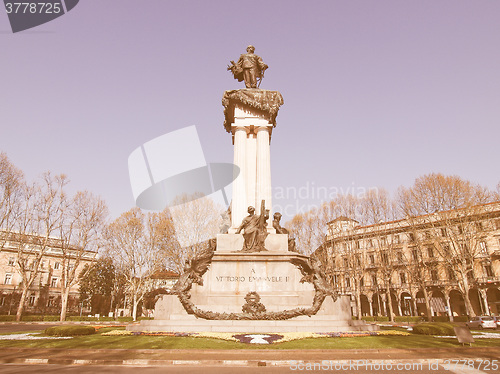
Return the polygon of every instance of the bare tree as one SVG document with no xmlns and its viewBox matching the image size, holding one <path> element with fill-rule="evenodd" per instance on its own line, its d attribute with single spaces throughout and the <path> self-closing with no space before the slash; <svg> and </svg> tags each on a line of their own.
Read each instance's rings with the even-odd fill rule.
<svg viewBox="0 0 500 374">
<path fill-rule="evenodd" d="M 137 318 L 137 308 L 144 296 L 149 291 L 150 285 L 150 275 L 160 268 L 162 260 L 158 246 L 159 246 L 157 232 L 155 225 L 157 221 L 154 215 L 146 215 L 138 208 L 134 208 L 129 211 L 124 213 L 109 225 L 106 232 L 108 255 L 114 259 L 116 268 L 125 278 L 128 292 L 133 304 L 132 314 L 135 321 Z"/>
<path fill-rule="evenodd" d="M 107 207 L 103 200 L 94 196 L 88 192 L 78 192 L 75 196 L 65 204 L 61 224 L 59 228 L 59 233 L 61 241 L 62 267 L 62 272 L 60 285 L 61 291 L 61 306 L 60 321 L 65 321 L 70 289 L 78 282 L 79 276 L 78 272 L 81 268 L 82 260 L 92 261 L 98 253 L 98 249 L 102 246 L 102 234 L 107 214 Z"/>
<path fill-rule="evenodd" d="M 392 279 L 396 269 L 397 259 L 397 248 L 399 244 L 396 240 L 394 236 L 382 231 L 372 238 L 372 242 L 379 258 L 381 266 L 379 267 L 382 278 L 389 311 L 389 318 L 391 322 L 394 321 L 394 313 L 393 309 L 391 288 L 393 287 L 393 283 Z M 363 212 L 367 221 L 375 224 L 383 222 L 395 221 L 398 217 L 396 206 L 386 190 L 382 189 L 369 191 L 362 199 Z"/>
<path fill-rule="evenodd" d="M 23 173 L 11 163 L 5 153 L 0 153 L 0 229 L 4 231 L 4 235 L 0 235 L 0 251 L 4 248 L 9 233 L 15 229 L 21 214 L 22 214 L 21 210 L 23 197 L 23 193 L 26 189 Z"/>
<path fill-rule="evenodd" d="M 35 280 L 40 274 L 40 266 L 46 252 L 50 248 L 60 246 L 60 241 L 51 237 L 57 233 L 60 227 L 66 199 L 64 188 L 68 181 L 65 175 L 53 176 L 49 173 L 45 173 L 42 178 L 42 183 L 25 187 L 22 212 L 15 235 L 16 239 L 18 271 L 22 277 L 21 290 L 21 297 L 15 320 L 20 322 L 29 290 Z"/>
<path fill-rule="evenodd" d="M 441 174 L 429 174 L 417 179 L 412 187 L 400 189 L 400 204 L 403 210 L 411 219 L 416 230 L 426 229 L 426 242 L 432 242 L 432 248 L 437 250 L 441 258 L 457 276 L 458 287 L 463 296 L 467 312 L 471 316 L 475 315 L 469 296 L 469 292 L 474 280 L 474 264 L 481 254 L 482 231 L 478 229 L 477 218 L 485 212 L 484 204 L 490 202 L 495 196 L 485 188 L 462 179 L 457 176 L 445 176 Z"/>
<path fill-rule="evenodd" d="M 168 226 L 162 225 L 168 229 L 162 237 L 169 239 L 171 228 L 167 224 L 173 224 L 176 241 L 170 239 L 168 244 L 164 247 L 168 249 L 167 257 L 172 269 L 178 273 L 182 273 L 187 259 L 191 258 L 200 250 L 206 246 L 207 241 L 216 237 L 219 232 L 222 221 L 222 213 L 226 210 L 210 198 L 199 195 L 185 195 L 178 197 L 175 201 L 175 206 L 169 208 L 167 219 L 163 218 L 163 222 Z"/>
</svg>

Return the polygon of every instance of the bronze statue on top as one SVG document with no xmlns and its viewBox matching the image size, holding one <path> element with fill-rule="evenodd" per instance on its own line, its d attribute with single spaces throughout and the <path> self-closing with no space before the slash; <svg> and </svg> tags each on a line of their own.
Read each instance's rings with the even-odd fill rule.
<svg viewBox="0 0 500 374">
<path fill-rule="evenodd" d="M 261 213 L 259 216 L 255 215 L 255 208 L 251 206 L 248 209 L 249 216 L 244 218 L 239 228 L 237 229 L 236 234 L 240 234 L 243 229 L 244 244 L 241 252 L 254 252 L 267 251 L 264 245 L 265 240 L 268 234 L 267 229 L 267 220 L 269 217 L 269 210 L 265 210 L 265 202 L 263 199 L 261 207 Z"/>
<path fill-rule="evenodd" d="M 237 63 L 231 60 L 231 65 L 228 65 L 227 70 L 231 71 L 235 79 L 237 79 L 239 83 L 244 80 L 246 88 L 259 88 L 265 71 L 268 67 L 258 55 L 254 54 L 255 47 L 250 44 L 247 48 L 247 53 L 241 55 Z"/>
</svg>

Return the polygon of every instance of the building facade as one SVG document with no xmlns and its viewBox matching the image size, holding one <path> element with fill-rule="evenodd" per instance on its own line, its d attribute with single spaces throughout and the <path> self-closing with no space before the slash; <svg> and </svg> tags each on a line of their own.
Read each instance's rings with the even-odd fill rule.
<svg viewBox="0 0 500 374">
<path fill-rule="evenodd" d="M 81 251 L 77 249 L 66 251 L 62 251 L 60 239 L 51 238 L 48 246 L 43 248 L 43 254 L 40 247 L 36 245 L 37 240 L 30 240 L 30 244 L 22 246 L 22 255 L 20 251 L 20 245 L 14 233 L 0 232 L 1 241 L 0 260 L 0 314 L 8 315 L 15 314 L 20 300 L 21 293 L 22 273 L 19 262 L 21 255 L 26 263 L 33 269 L 37 257 L 41 256 L 38 273 L 28 292 L 25 308 L 25 313 L 47 314 L 58 314 L 60 310 L 62 272 L 64 260 L 68 265 L 69 269 L 73 268 L 78 261 L 76 275 L 78 276 L 86 264 L 90 264 L 95 261 L 96 253 L 89 251 Z M 68 304 L 68 312 L 78 312 L 80 307 L 79 299 L 78 282 L 70 288 Z"/>
<path fill-rule="evenodd" d="M 316 252 L 333 284 L 340 293 L 351 295 L 353 314 L 365 316 L 429 316 L 448 316 L 452 321 L 454 317 L 469 315 L 500 315 L 500 202 L 474 207 L 414 217 L 367 226 L 361 226 L 355 221 L 346 217 L 340 217 L 328 223 L 328 232 L 325 242 Z"/>
</svg>

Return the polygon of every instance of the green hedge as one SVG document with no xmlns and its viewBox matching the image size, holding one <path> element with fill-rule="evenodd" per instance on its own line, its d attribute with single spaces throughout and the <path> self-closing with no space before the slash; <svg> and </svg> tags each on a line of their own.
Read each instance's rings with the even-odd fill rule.
<svg viewBox="0 0 500 374">
<path fill-rule="evenodd" d="M 44 316 L 42 315 L 24 315 L 21 317 L 21 321 L 34 322 L 32 321 L 40 322 L 44 320 Z"/>
<path fill-rule="evenodd" d="M 413 323 L 422 322 L 422 317 L 418 316 L 395 316 L 394 319 L 395 322 L 404 322 Z"/>
<path fill-rule="evenodd" d="M 416 334 L 429 335 L 437 335 L 450 336 L 454 336 L 455 334 L 453 327 L 456 326 L 452 323 L 446 322 L 433 322 L 429 323 L 421 323 L 414 326 L 412 332 Z"/>
<path fill-rule="evenodd" d="M 97 321 L 99 320 L 95 317 L 79 316 L 71 316 L 66 318 L 67 321 Z"/>
<path fill-rule="evenodd" d="M 1 322 L 10 321 L 15 321 L 16 316 L 14 315 L 0 315 L 0 320 Z"/>
<path fill-rule="evenodd" d="M 389 317 L 385 316 L 364 316 L 363 315 L 362 320 L 369 322 L 373 322 L 377 321 L 381 322 L 385 322 L 389 321 Z"/>
<path fill-rule="evenodd" d="M 56 326 L 45 329 L 44 334 L 51 336 L 73 336 L 90 335 L 96 332 L 95 328 L 91 326 Z"/>
<path fill-rule="evenodd" d="M 132 317 L 120 317 L 116 318 L 110 317 L 101 317 L 75 316 L 67 316 L 65 321 L 71 321 L 75 322 L 79 321 L 98 322 L 110 321 L 127 322 L 131 322 L 133 321 Z M 61 317 L 58 315 L 23 315 L 21 319 L 24 322 L 39 322 L 44 321 L 48 322 L 59 321 Z M 0 322 L 4 322 L 15 321 L 16 317 L 15 315 L 0 315 Z M 138 320 L 150 320 L 154 318 L 148 317 L 139 317 Z"/>
</svg>

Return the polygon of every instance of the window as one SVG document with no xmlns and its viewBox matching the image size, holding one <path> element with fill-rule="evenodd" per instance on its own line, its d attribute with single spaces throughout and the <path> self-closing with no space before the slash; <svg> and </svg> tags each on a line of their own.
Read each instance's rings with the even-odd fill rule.
<svg viewBox="0 0 500 374">
<path fill-rule="evenodd" d="M 434 251 L 432 246 L 428 246 L 427 249 L 427 253 L 429 258 L 433 258 L 434 256 Z"/>
<path fill-rule="evenodd" d="M 373 246 L 373 244 L 372 239 L 368 239 L 367 242 L 367 246 L 368 248 L 372 248 Z"/>
<path fill-rule="evenodd" d="M 348 259 L 347 258 L 343 258 L 344 267 L 347 267 L 345 268 L 349 267 Z"/>
<path fill-rule="evenodd" d="M 382 236 L 384 237 L 381 237 L 381 243 L 382 245 L 386 245 L 387 244 L 387 240 L 386 236 Z"/>
<path fill-rule="evenodd" d="M 346 287 L 349 288 L 351 287 L 351 282 L 350 278 L 346 278 L 345 280 L 346 284 Z"/>
<path fill-rule="evenodd" d="M 414 260 L 414 261 L 418 261 L 418 251 L 415 247 L 413 250 L 412 248 L 412 256 Z"/>
<path fill-rule="evenodd" d="M 400 242 L 400 238 L 399 233 L 398 235 L 394 235 L 394 242 L 395 244 L 399 244 Z"/>
<path fill-rule="evenodd" d="M 415 235 L 413 233 L 409 233 L 408 236 L 410 241 L 413 242 L 415 241 Z"/>
<path fill-rule="evenodd" d="M 388 263 L 388 257 L 387 253 L 381 253 L 381 260 L 383 264 L 387 265 Z"/>
<path fill-rule="evenodd" d="M 456 275 L 453 269 L 449 268 L 447 270 L 448 274 L 448 278 L 451 280 L 456 280 Z"/>
<path fill-rule="evenodd" d="M 14 266 L 15 262 L 15 258 L 13 257 L 9 257 L 8 264 L 10 266 Z"/>
<path fill-rule="evenodd" d="M 369 256 L 370 264 L 374 265 L 373 264 L 375 263 L 375 259 L 373 254 L 370 254 Z"/>
<path fill-rule="evenodd" d="M 485 241 L 481 241 L 479 244 L 480 249 L 480 253 L 483 254 L 487 255 L 488 253 L 487 246 Z"/>
<path fill-rule="evenodd" d="M 402 252 L 398 251 L 400 252 L 397 252 L 397 259 L 399 263 L 403 263 L 404 261 Z"/>
<path fill-rule="evenodd" d="M 55 296 L 49 296 L 47 304 L 48 307 L 55 306 Z"/>
<path fill-rule="evenodd" d="M 360 244 L 359 240 L 356 240 L 355 243 L 355 247 L 356 249 L 360 249 Z"/>
<path fill-rule="evenodd" d="M 444 237 L 448 234 L 447 233 L 446 228 L 441 228 L 440 231 L 441 236 Z"/>
<path fill-rule="evenodd" d="M 4 296 L 2 296 L 0 300 L 0 306 L 4 306 L 5 304 L 6 297 Z"/>
<path fill-rule="evenodd" d="M 10 273 L 6 273 L 5 277 L 4 284 L 8 285 L 12 284 L 12 274 Z"/>
<path fill-rule="evenodd" d="M 363 287 L 364 285 L 364 278 L 363 276 L 360 280 L 360 286 Z"/>
<path fill-rule="evenodd" d="M 483 266 L 484 272 L 484 274 L 488 277 L 493 277 L 494 275 L 491 265 L 492 264 L 486 264 Z"/>
<path fill-rule="evenodd" d="M 60 268 L 60 263 L 58 262 L 57 261 L 54 265 L 54 269 L 57 270 Z"/>
<path fill-rule="evenodd" d="M 495 229 L 500 230 L 500 219 L 497 219 L 495 222 Z"/>
<path fill-rule="evenodd" d="M 51 280 L 51 287 L 57 287 L 57 283 L 58 279 L 57 277 L 53 277 Z"/>
<path fill-rule="evenodd" d="M 460 225 L 457 226 L 458 232 L 459 234 L 463 234 L 463 227 Z"/>
<path fill-rule="evenodd" d="M 30 296 L 29 301 L 29 306 L 34 306 L 36 297 L 35 294 L 32 293 Z"/>
<path fill-rule="evenodd" d="M 406 280 L 406 274 L 403 272 L 400 273 L 400 278 L 401 284 L 405 284 L 407 283 Z"/>
<path fill-rule="evenodd" d="M 372 275 L 372 285 L 375 286 L 377 285 L 377 279 L 376 275 Z"/>
<path fill-rule="evenodd" d="M 431 278 L 433 281 L 437 281 L 439 280 L 438 271 L 436 269 L 432 269 L 431 272 Z"/>
</svg>

